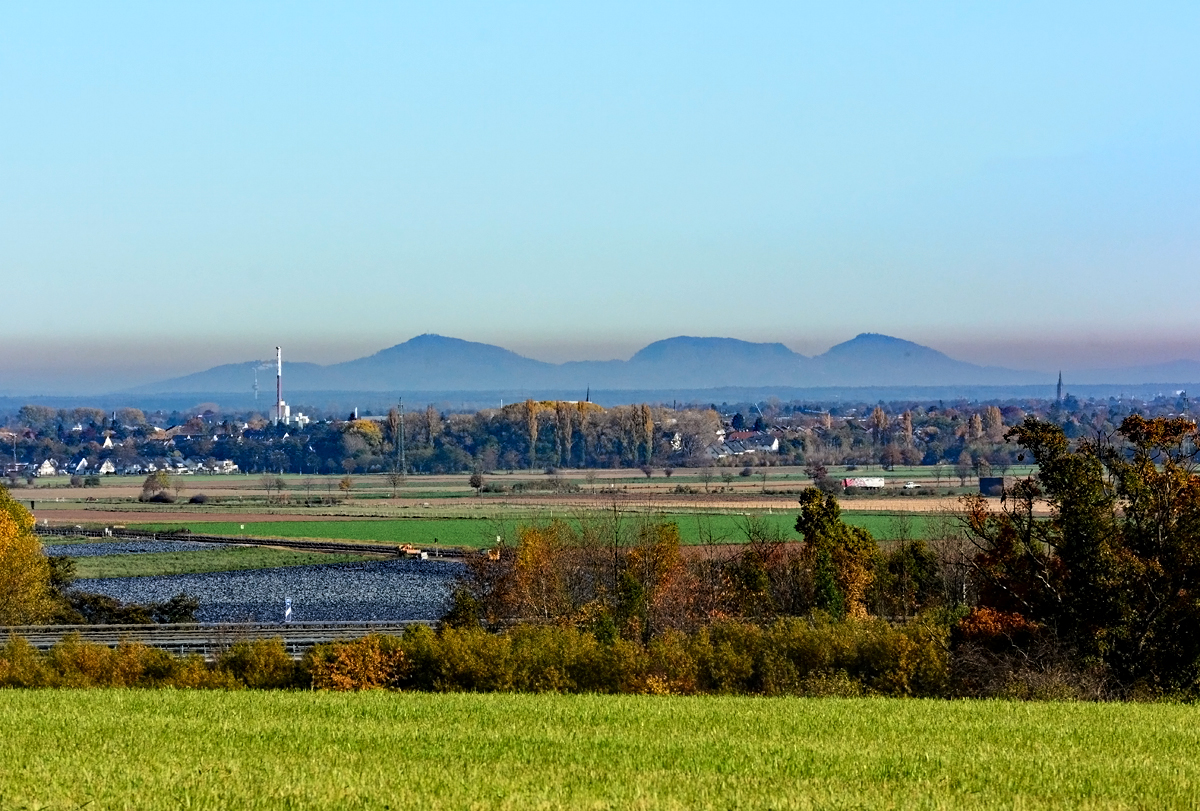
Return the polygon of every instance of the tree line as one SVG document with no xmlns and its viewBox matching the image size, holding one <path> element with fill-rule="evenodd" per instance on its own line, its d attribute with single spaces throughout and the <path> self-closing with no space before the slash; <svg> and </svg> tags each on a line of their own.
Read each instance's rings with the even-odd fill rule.
<svg viewBox="0 0 1200 811">
<path fill-rule="evenodd" d="M 749 408 L 722 406 L 676 408 L 643 404 L 603 408 L 592 403 L 530 400 L 470 413 L 443 412 L 431 407 L 402 415 L 397 408 L 380 417 L 322 420 L 302 427 L 273 424 L 257 413 L 223 414 L 209 410 L 197 415 L 144 414 L 138 410 L 57 409 L 27 405 L 10 419 L 3 435 L 15 462 L 26 464 L 23 472 L 11 471 L 15 484 L 47 458 L 74 465 L 84 458 L 93 472 L 107 459 L 120 471 L 229 460 L 243 472 L 334 474 L 398 472 L 431 473 L 558 468 L 700 467 L 790 464 L 810 465 L 816 473 L 835 465 L 872 466 L 933 465 L 937 476 L 964 483 L 970 475 L 1005 475 L 1018 460 L 1016 447 L 1004 441 L 1005 432 L 1030 416 L 1058 425 L 1069 440 L 1110 434 L 1132 413 L 1156 416 L 1191 413 L 1185 396 L 1142 404 L 1103 399 L 1083 402 L 1068 396 L 1063 402 L 1027 401 L 1006 404 L 912 403 L 829 405 L 771 402 Z M 741 429 L 778 440 L 778 452 L 723 455 L 721 438 Z"/>
</svg>

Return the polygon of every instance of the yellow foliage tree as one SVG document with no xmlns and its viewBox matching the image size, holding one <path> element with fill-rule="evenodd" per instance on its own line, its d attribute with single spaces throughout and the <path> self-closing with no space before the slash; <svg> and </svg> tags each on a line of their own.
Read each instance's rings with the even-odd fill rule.
<svg viewBox="0 0 1200 811">
<path fill-rule="evenodd" d="M 0 486 L 0 625 L 34 624 L 46 621 L 53 611 L 54 605 L 50 583 L 51 572 L 48 561 L 34 532 L 34 517 L 11 497 L 6 489 Z"/>
<path fill-rule="evenodd" d="M 519 529 L 519 542 L 516 555 L 516 595 L 523 616 L 545 620 L 552 620 L 567 615 L 571 609 L 563 563 L 564 556 L 569 548 L 578 543 L 573 531 L 565 522 L 556 519 L 546 525 L 526 526 Z"/>
<path fill-rule="evenodd" d="M 373 420 L 361 419 L 351 421 L 346 430 L 351 433 L 359 435 L 369 444 L 373 447 L 377 447 L 382 443 L 383 435 L 380 424 Z"/>
</svg>

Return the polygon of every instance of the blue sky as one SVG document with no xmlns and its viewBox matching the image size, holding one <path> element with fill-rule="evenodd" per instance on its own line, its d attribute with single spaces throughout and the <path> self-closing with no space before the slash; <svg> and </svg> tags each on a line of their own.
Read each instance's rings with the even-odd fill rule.
<svg viewBox="0 0 1200 811">
<path fill-rule="evenodd" d="M 966 360 L 1026 368 L 1093 367 L 1200 355 L 1200 5 L 1079 3 L 715 4 L 667 4 L 8 4 L 0 13 L 0 264 L 6 300 L 0 320 L 0 391 L 103 389 L 269 354 L 281 342 L 293 360 L 343 361 L 428 331 L 499 344 L 545 360 L 624 357 L 651 340 L 684 333 L 779 341 L 810 355 L 867 330 L 918 340 Z"/>
</svg>

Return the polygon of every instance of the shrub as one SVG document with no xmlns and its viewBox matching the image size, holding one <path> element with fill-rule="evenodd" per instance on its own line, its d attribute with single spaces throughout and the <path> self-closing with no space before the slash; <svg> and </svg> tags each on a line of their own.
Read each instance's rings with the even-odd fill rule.
<svg viewBox="0 0 1200 811">
<path fill-rule="evenodd" d="M 234 679 L 251 689 L 282 689 L 297 686 L 299 678 L 299 667 L 287 652 L 280 637 L 271 640 L 261 639 L 237 641 L 217 657 L 216 669 L 227 673 Z"/>
<path fill-rule="evenodd" d="M 203 504 L 207 503 L 208 499 L 207 495 L 202 493 L 198 493 L 190 497 L 189 503 L 196 504 Z"/>
<path fill-rule="evenodd" d="M 843 671 L 819 671 L 812 674 L 801 681 L 798 692 L 802 695 L 810 697 L 831 698 L 844 698 L 857 697 L 863 694 L 862 685 Z"/>
<path fill-rule="evenodd" d="M 326 690 L 409 689 L 439 691 L 684 694 L 853 695 L 927 696 L 951 694 L 946 647 L 946 625 L 927 617 L 898 629 L 880 620 L 835 620 L 820 617 L 781 620 L 767 627 L 725 620 L 690 634 L 667 631 L 644 644 L 617 638 L 603 643 L 592 633 L 568 626 L 522 625 L 494 634 L 483 629 L 413 626 L 401 636 L 374 635 L 313 647 L 299 665 L 290 659 L 280 639 L 244 641 L 233 644 L 209 666 L 196 656 L 179 657 L 138 644 L 123 644 L 115 648 L 84 642 L 75 634 L 42 654 L 18 638 L 0 647 L 0 687 L 145 687 L 282 689 L 307 685 Z M 1073 672 L 1054 666 L 976 685 L 977 694 L 1047 697 L 1072 696 L 1061 689 Z"/>
<path fill-rule="evenodd" d="M 225 688 L 240 686 L 225 674 L 212 669 L 198 656 L 177 657 L 167 652 L 135 643 L 123 643 L 114 648 L 84 641 L 76 634 L 68 636 L 44 653 L 37 651 L 23 639 L 13 638 L 0 649 L 0 687 L 46 688 L 138 687 L 143 688 L 167 687 L 180 688 Z"/>
<path fill-rule="evenodd" d="M 840 481 L 826 476 L 815 480 L 814 485 L 822 492 L 829 495 L 840 495 L 844 493 L 845 489 Z"/>
<path fill-rule="evenodd" d="M 88 592 L 70 591 L 65 596 L 67 607 L 78 615 L 80 622 L 86 624 L 138 624 L 195 622 L 195 612 L 199 606 L 198 600 L 181 593 L 164 602 L 140 604 L 123 602 L 107 595 Z"/>
<path fill-rule="evenodd" d="M 0 649 L 0 687 L 11 687 L 28 688 L 49 686 L 49 680 L 42 657 L 36 649 L 25 640 L 12 635 Z"/>
<path fill-rule="evenodd" d="M 319 645 L 310 650 L 304 659 L 303 668 L 308 674 L 313 688 L 340 691 L 355 691 L 397 686 L 404 673 L 405 658 L 396 636 L 371 634 L 356 640 Z"/>
</svg>

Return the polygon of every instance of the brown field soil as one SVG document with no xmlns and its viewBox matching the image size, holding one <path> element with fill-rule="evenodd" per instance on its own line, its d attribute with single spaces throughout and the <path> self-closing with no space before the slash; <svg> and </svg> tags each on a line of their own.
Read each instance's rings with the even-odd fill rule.
<svg viewBox="0 0 1200 811">
<path fill-rule="evenodd" d="M 71 509 L 48 512 L 36 511 L 35 517 L 39 523 L 45 519 L 50 525 L 75 524 L 117 524 L 154 522 L 166 524 L 175 523 L 230 522 L 247 523 L 302 519 L 306 521 L 332 521 L 347 520 L 354 517 L 331 515 L 302 515 L 268 512 L 246 513 L 205 513 L 183 512 L 123 511 L 109 509 L 99 510 Z"/>
<path fill-rule="evenodd" d="M 138 508 L 124 510 L 114 504 L 82 509 L 79 505 L 65 505 L 60 509 L 36 509 L 35 518 L 53 525 L 96 524 L 237 522 L 250 523 L 293 520 L 314 521 L 333 521 L 408 518 L 441 518 L 448 512 L 463 518 L 478 510 L 501 511 L 507 508 L 536 512 L 544 510 L 587 512 L 609 510 L 616 506 L 623 512 L 714 513 L 763 512 L 791 512 L 797 508 L 795 498 L 710 498 L 702 499 L 635 498 L 614 500 L 610 497 L 583 498 L 573 497 L 534 497 L 511 499 L 445 499 L 437 501 L 437 510 L 426 510 L 396 501 L 372 504 L 368 510 L 359 509 L 353 502 L 342 505 L 261 510 L 237 510 L 211 509 L 206 511 Z M 961 508 L 956 499 L 881 498 L 844 500 L 841 507 L 848 512 L 923 513 L 954 512 Z M 1039 515 L 1049 515 L 1049 508 L 1043 505 L 1034 511 Z M 999 508 L 999 499 L 988 499 L 994 510 Z"/>
</svg>

